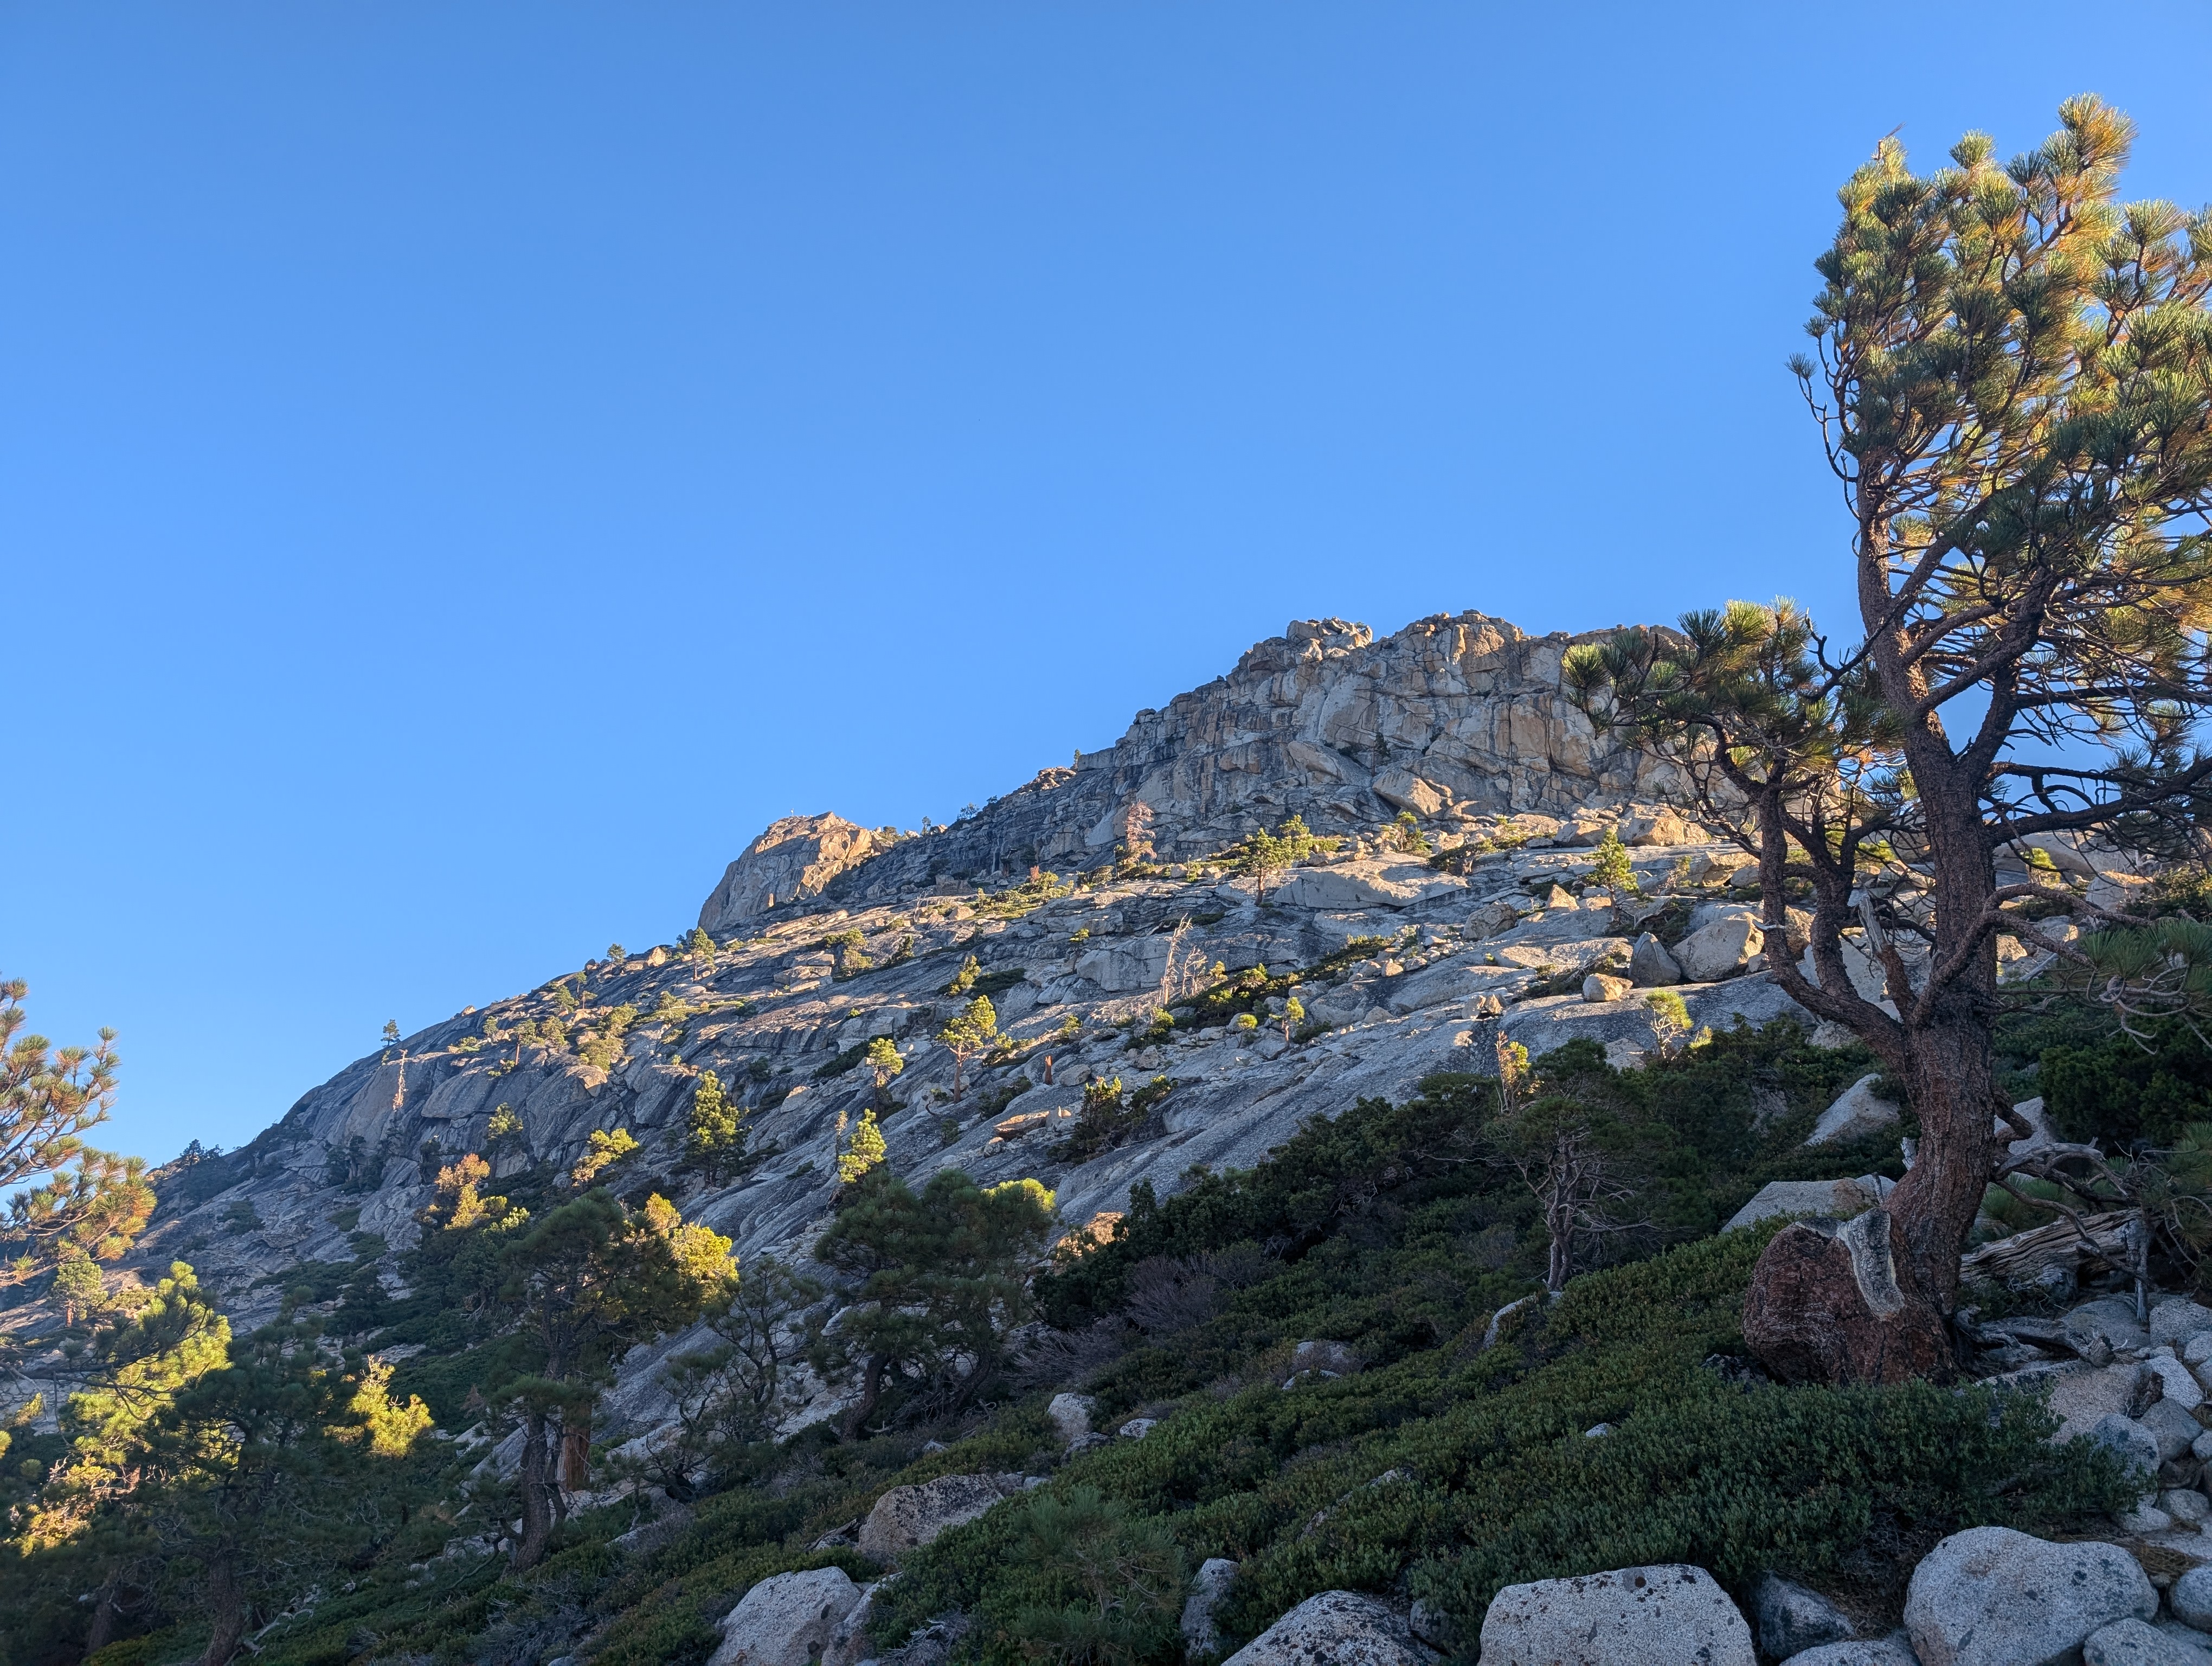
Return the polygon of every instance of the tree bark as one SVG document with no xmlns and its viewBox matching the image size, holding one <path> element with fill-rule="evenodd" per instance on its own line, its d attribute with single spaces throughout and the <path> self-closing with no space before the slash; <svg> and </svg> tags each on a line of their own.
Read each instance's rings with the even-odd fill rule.
<svg viewBox="0 0 2212 1666">
<path fill-rule="evenodd" d="M 246 1619 L 244 1593 L 234 1561 L 229 1554 L 219 1554 L 207 1558 L 204 1563 L 204 1590 L 211 1620 L 211 1634 L 201 1659 L 201 1666 L 227 1666 L 237 1651 L 243 1639 Z"/>
<path fill-rule="evenodd" d="M 521 1456 L 519 1481 L 522 1497 L 522 1532 L 510 1557 L 510 1566 L 520 1572 L 537 1565 L 545 1554 L 552 1529 L 547 1414 L 534 1406 L 525 1414 L 526 1437 Z"/>
<path fill-rule="evenodd" d="M 847 1414 L 841 1429 L 842 1438 L 849 1441 L 857 1438 L 876 1410 L 880 1402 L 884 1377 L 891 1362 L 886 1354 L 872 1354 L 868 1359 L 863 1371 L 861 1397 Z"/>
</svg>

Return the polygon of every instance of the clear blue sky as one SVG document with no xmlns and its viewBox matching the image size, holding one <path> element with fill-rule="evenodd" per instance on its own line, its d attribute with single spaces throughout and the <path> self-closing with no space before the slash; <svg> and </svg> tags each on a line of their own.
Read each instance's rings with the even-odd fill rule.
<svg viewBox="0 0 2212 1666">
<path fill-rule="evenodd" d="M 108 1143 L 165 1158 L 191 1137 L 239 1144 L 376 1038 L 687 926 L 725 863 L 772 817 L 832 808 L 870 824 L 943 817 L 1091 747 L 1295 617 L 1340 613 L 1383 629 L 1470 606 L 1540 629 L 1592 627 L 1784 591 L 1837 615 L 1844 546 L 1835 496 L 1787 375 L 1842 177 L 1893 127 L 1924 163 L 1976 125 L 2010 152 L 2042 138 L 2063 94 L 2095 89 L 2141 121 L 2134 194 L 2212 198 L 2211 10 L 1984 6 L 968 5 L 12 5 L 0 11 L 0 553 L 10 784 L 0 812 L 0 970 L 31 979 L 36 1027 L 65 1039 L 119 1028 L 125 1091 Z"/>
</svg>

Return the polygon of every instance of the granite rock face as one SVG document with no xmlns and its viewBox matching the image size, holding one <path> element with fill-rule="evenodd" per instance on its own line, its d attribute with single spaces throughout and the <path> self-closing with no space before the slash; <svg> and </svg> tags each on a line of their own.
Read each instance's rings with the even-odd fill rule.
<svg viewBox="0 0 2212 1666">
<path fill-rule="evenodd" d="M 898 842 L 896 830 L 870 830 L 833 813 L 784 818 L 770 824 L 731 865 L 700 911 L 698 926 L 718 938 L 755 921 L 776 908 L 818 896 L 837 876 Z"/>
<path fill-rule="evenodd" d="M 1678 787 L 1673 771 L 1620 744 L 1601 740 L 1564 696 L 1560 666 L 1568 648 L 1611 634 L 1528 635 L 1504 621 L 1472 611 L 1423 619 L 1378 641 L 1365 626 L 1335 618 L 1293 622 L 1281 636 L 1256 644 L 1227 676 L 1139 714 L 1116 745 L 1052 769 L 939 833 L 898 848 L 829 887 L 836 901 L 921 891 L 937 880 L 1097 866 L 1125 839 L 1131 803 L 1147 806 L 1155 848 L 1166 860 L 1207 853 L 1296 812 L 1317 833 L 1353 833 L 1409 809 L 1426 821 L 1461 806 L 1488 814 L 1533 812 L 1553 818 L 1594 801 L 1662 799 Z M 1656 844 L 1662 832 L 1698 842 L 1704 831 L 1653 810 L 1632 830 Z"/>
<path fill-rule="evenodd" d="M 1734 918 L 1731 845 L 1638 843 L 1629 852 L 1640 895 L 1618 902 L 1592 883 L 1593 847 L 1609 831 L 1705 836 L 1649 800 L 1663 784 L 1631 755 L 1599 745 L 1559 693 L 1563 636 L 1534 639 L 1477 614 L 1424 622 L 1378 643 L 1362 628 L 1323 621 L 1258 646 L 1231 675 L 1139 716 L 1121 744 L 1033 781 L 951 827 L 908 836 L 827 815 L 779 821 L 732 864 L 702 909 L 708 948 L 672 944 L 580 969 L 430 1025 L 338 1071 L 246 1146 L 162 1170 L 155 1220 L 120 1272 L 149 1281 L 181 1254 L 243 1331 L 276 1316 L 288 1267 L 350 1258 L 356 1232 L 385 1240 L 384 1280 L 396 1292 L 441 1166 L 482 1152 L 498 1177 L 576 1162 L 593 1131 L 624 1127 L 640 1143 L 633 1170 L 667 1176 L 684 1216 L 733 1236 L 739 1256 L 806 1259 L 836 1195 L 829 1141 L 875 1094 L 856 1052 L 881 1036 L 905 1062 L 878 1110 L 892 1169 L 915 1181 L 953 1166 L 985 1185 L 1034 1176 L 1054 1189 L 1067 1231 L 1122 1211 L 1139 1183 L 1170 1197 L 1194 1166 L 1249 1167 L 1316 1115 L 1334 1115 L 1363 1097 L 1411 1098 L 1425 1077 L 1492 1058 L 1500 1035 L 1538 1055 L 1587 1038 L 1626 1066 L 1662 1043 L 1642 991 L 1592 1001 L 1634 958 L 1632 939 L 1674 903 Z M 1304 971 L 1302 1025 L 1189 1028 L 1133 1051 L 1128 1029 L 1216 976 L 1259 966 Z M 1178 863 L 1296 812 L 1346 842 L 1285 872 L 1263 900 L 1219 867 Z M 1168 1083 L 1154 1119 L 1132 1140 L 1078 1161 L 1054 1154 L 1091 1077 Z M 711 1186 L 679 1167 L 685 1113 L 707 1071 L 746 1105 L 754 1159 Z M 624 1360 L 594 1432 L 614 1443 L 648 1435 L 674 1415 L 660 1368 L 704 1336 L 670 1335 Z M 1676 984 L 1693 1030 L 1806 1016 L 1768 976 Z M 951 986 L 973 956 L 1012 1056 L 970 1063 L 960 1100 L 939 1031 L 965 1000 Z M 1115 846 L 1147 835 L 1162 860 L 1116 879 L 1102 872 Z M 1395 806 L 1431 804 L 1395 770 L 1435 788 L 1434 814 L 1413 811 L 1431 852 L 1407 847 Z M 818 1389 L 786 1428 L 838 1415 L 848 1402 Z M 488 1127 L 501 1106 L 522 1121 L 522 1141 L 494 1148 Z M 1032 860 L 1063 879 L 1023 890 Z"/>
</svg>

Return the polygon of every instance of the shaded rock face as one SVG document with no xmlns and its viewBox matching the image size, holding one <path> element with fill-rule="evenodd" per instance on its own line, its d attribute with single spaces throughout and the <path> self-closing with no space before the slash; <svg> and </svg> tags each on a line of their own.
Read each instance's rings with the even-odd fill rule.
<svg viewBox="0 0 2212 1666">
<path fill-rule="evenodd" d="M 772 824 L 727 867 L 720 882 L 700 909 L 699 926 L 711 934 L 722 935 L 762 916 L 772 909 L 818 896 L 834 879 L 897 842 L 892 832 L 871 830 L 832 813 L 783 818 Z"/>
<path fill-rule="evenodd" d="M 1956 1367 L 1952 1344 L 1941 1319 L 1905 1301 L 1899 1288 L 1890 1247 L 1890 1215 L 1877 1207 L 1838 1226 L 1833 1222 L 1796 1222 L 1780 1231 L 1760 1256 L 1746 1302 L 1743 1334 L 1751 1350 L 1776 1377 L 1787 1383 L 1894 1383 L 1916 1377 L 1946 1377 Z"/>
<path fill-rule="evenodd" d="M 2005 1528 L 1984 1527 L 1954 1535 L 1939 1543 L 1917 1567 L 1910 1582 L 1905 1614 L 1906 1629 L 1923 1666 L 2057 1666 L 2079 1659 L 2086 1639 L 2117 1620 L 2155 1617 L 2158 1596 L 2137 1560 L 2115 1545 L 2094 1541 L 2055 1544 Z"/>
<path fill-rule="evenodd" d="M 1473 611 L 1422 619 L 1378 641 L 1366 626 L 1338 619 L 1300 621 L 1249 650 L 1229 675 L 1139 714 L 1116 745 L 1052 769 L 957 824 L 899 846 L 830 885 L 833 901 L 887 896 L 939 880 L 1018 873 L 1036 863 L 1060 872 L 1110 860 L 1133 800 L 1150 806 L 1153 843 L 1164 860 L 1213 852 L 1253 829 L 1299 813 L 1317 833 L 1356 831 L 1407 809 L 1427 819 L 1462 806 L 1484 813 L 1563 812 L 1595 800 L 1665 797 L 1676 785 L 1673 770 L 1599 737 L 1563 695 L 1560 663 L 1570 647 L 1611 634 L 1528 635 L 1509 623 Z"/>
<path fill-rule="evenodd" d="M 1492 1599 L 1480 1635 L 1480 1658 L 1486 1666 L 1642 1666 L 1661 1661 L 1699 1663 L 1699 1666 L 1756 1666 L 1751 1629 L 1732 1600 L 1705 1569 L 1686 1565 L 1661 1565 L 1507 1586 Z"/>
</svg>

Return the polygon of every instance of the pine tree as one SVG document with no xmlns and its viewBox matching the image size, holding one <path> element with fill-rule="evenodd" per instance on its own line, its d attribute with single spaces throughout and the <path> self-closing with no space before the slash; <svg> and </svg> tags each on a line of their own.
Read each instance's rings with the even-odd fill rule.
<svg viewBox="0 0 2212 1666">
<path fill-rule="evenodd" d="M 1846 541 L 1863 637 L 1835 644 L 1791 603 L 1686 614 L 1680 636 L 1634 630 L 1566 656 L 1568 692 L 1593 721 L 1675 764 L 1711 818 L 1755 848 L 1767 933 L 1784 937 L 1793 887 L 1810 906 L 1809 977 L 1789 954 L 1770 958 L 1769 972 L 1801 1006 L 1853 1031 L 1904 1085 L 1922 1129 L 1915 1164 L 1870 1222 L 1893 1255 L 1900 1308 L 1879 1315 L 1865 1302 L 1818 1320 L 1795 1304 L 1812 1260 L 1853 1289 L 1843 1249 L 1785 1229 L 1763 1256 L 1746 1303 L 1746 1340 L 1779 1377 L 1835 1381 L 1951 1374 L 1960 1250 L 2001 1161 L 2063 1172 L 2057 1155 L 2009 1159 L 1989 1134 L 1993 1116 L 2027 1134 L 1993 1079 L 1996 933 L 2004 930 L 2078 964 L 2079 946 L 2045 941 L 2009 909 L 2037 888 L 1998 886 L 1992 857 L 2039 834 L 2103 832 L 2154 850 L 2187 846 L 2212 798 L 2212 759 L 2195 740 L 2212 695 L 2202 629 L 2212 610 L 2212 216 L 2116 198 L 2133 130 L 2120 112 L 2087 95 L 2061 105 L 2061 131 L 2034 151 L 2001 165 L 1986 135 L 1968 134 L 1941 171 L 1916 176 L 1892 137 L 1843 186 L 1844 223 L 1816 265 L 1826 283 L 1808 330 L 1817 348 L 1792 364 L 1851 515 Z M 1846 933 L 1881 967 L 1889 1010 L 1856 994 L 1846 963 Z"/>
<path fill-rule="evenodd" d="M 1591 872 L 1591 882 L 1609 892 L 1616 900 L 1638 894 L 1639 888 L 1626 848 L 1620 839 L 1618 827 L 1609 828 L 1595 851 L 1596 859 Z"/>
<path fill-rule="evenodd" d="M 725 1298 L 734 1273 L 727 1238 L 683 1220 L 673 1207 L 655 1195 L 640 1212 L 628 1210 L 602 1189 L 594 1189 L 516 1231 L 502 1234 L 495 1261 L 496 1300 L 514 1321 L 519 1368 L 489 1392 L 517 1410 L 525 1433 L 520 1471 L 523 1526 L 511 1560 L 517 1571 L 542 1560 L 552 1529 L 556 1486 L 580 1487 L 597 1395 L 612 1377 L 614 1365 L 633 1345 L 690 1322 L 708 1303 Z M 561 1431 L 560 1473 L 556 1477 L 550 1438 L 556 1426 Z"/>
<path fill-rule="evenodd" d="M 592 1185 L 604 1171 L 638 1150 L 639 1143 L 625 1127 L 611 1130 L 592 1130 L 588 1136 L 586 1153 L 573 1166 L 569 1177 L 572 1185 L 580 1190 Z"/>
<path fill-rule="evenodd" d="M 847 1119 L 843 1111 L 839 1113 L 834 1142 L 836 1170 L 842 1184 L 850 1185 L 885 1160 L 886 1147 L 872 1109 L 865 1110 L 848 1138 L 846 1134 Z"/>
<path fill-rule="evenodd" d="M 14 1252 L 0 1267 L 0 1289 L 41 1275 L 63 1260 L 83 1256 L 110 1262 L 124 1254 L 150 1217 L 155 1201 L 141 1161 L 92 1149 L 78 1136 L 106 1119 L 112 1103 L 118 1066 L 112 1030 L 101 1030 L 96 1047 L 52 1046 L 44 1036 L 22 1033 L 27 985 L 23 980 L 0 981 L 0 1191 L 33 1180 L 44 1182 L 9 1199 L 9 1218 L 0 1237 Z"/>
<path fill-rule="evenodd" d="M 955 1061 L 954 1097 L 957 1102 L 964 1092 L 964 1067 L 967 1060 L 998 1043 L 1002 1038 L 997 1027 L 995 1010 L 987 996 L 978 995 L 939 1032 L 938 1039 L 952 1055 Z"/>
<path fill-rule="evenodd" d="M 871 1039 L 863 1062 L 873 1075 L 877 1097 L 879 1104 L 890 1080 L 903 1071 L 905 1065 L 895 1043 L 885 1036 Z"/>
<path fill-rule="evenodd" d="M 817 1363 L 836 1376 L 859 1378 L 860 1395 L 843 1421 L 848 1439 L 866 1429 L 895 1377 L 909 1376 L 945 1387 L 955 1407 L 966 1406 L 994 1381 L 1005 1364 L 1005 1335 L 1030 1311 L 1027 1272 L 1053 1230 L 1053 1195 L 1033 1179 L 982 1189 L 957 1170 L 939 1170 L 917 1195 L 884 1166 L 865 1174 L 816 1248 L 817 1258 L 859 1282 L 831 1339 L 824 1339 Z"/>
<path fill-rule="evenodd" d="M 716 1185 L 743 1156 L 746 1140 L 744 1105 L 728 1095 L 715 1072 L 708 1069 L 699 1077 L 687 1115 L 684 1162 L 702 1174 L 708 1186 Z"/>
</svg>

